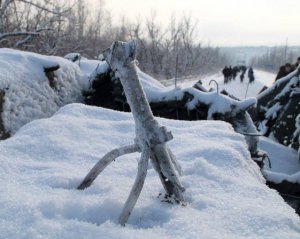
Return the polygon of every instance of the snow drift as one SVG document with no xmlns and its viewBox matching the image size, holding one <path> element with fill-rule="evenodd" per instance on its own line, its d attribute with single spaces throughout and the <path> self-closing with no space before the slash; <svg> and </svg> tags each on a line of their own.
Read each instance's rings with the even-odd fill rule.
<svg viewBox="0 0 300 239">
<path fill-rule="evenodd" d="M 85 175 L 100 157 L 111 149 L 132 143 L 134 135 L 134 124 L 131 114 L 78 104 L 71 104 L 63 108 L 51 118 L 33 121 L 20 129 L 13 137 L 0 143 L 0 205 L 0 238 L 33 238 L 53 239 L 58 238 L 194 238 L 298 238 L 300 231 L 300 219 L 275 191 L 268 188 L 265 184 L 258 167 L 251 159 L 244 138 L 235 132 L 230 124 L 219 121 L 201 121 L 193 122 L 169 120 L 157 118 L 172 131 L 175 139 L 169 143 L 183 168 L 183 175 L 181 179 L 186 189 L 185 196 L 188 203 L 186 207 L 164 203 L 156 196 L 164 190 L 153 168 L 149 167 L 144 188 L 127 226 L 121 227 L 115 223 L 135 177 L 139 155 L 127 155 L 119 159 L 107 168 L 98 178 L 91 187 L 84 191 L 75 190 Z"/>
<path fill-rule="evenodd" d="M 33 53 L 9 49 L 0 49 L 0 105 L 1 116 L 0 125 L 0 138 L 5 138 L 14 133 L 23 125 L 35 119 L 43 118 L 51 116 L 61 107 L 69 103 L 82 102 L 82 96 L 81 92 L 83 87 L 80 83 L 83 76 L 78 66 L 71 62 L 60 57 L 49 56 L 45 56 Z"/>
</svg>

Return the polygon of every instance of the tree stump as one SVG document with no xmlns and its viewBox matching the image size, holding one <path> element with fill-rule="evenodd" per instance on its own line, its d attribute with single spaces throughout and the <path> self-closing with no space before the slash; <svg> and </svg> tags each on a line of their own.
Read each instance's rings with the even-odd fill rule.
<svg viewBox="0 0 300 239">
<path fill-rule="evenodd" d="M 135 144 L 115 149 L 104 156 L 91 170 L 78 187 L 78 189 L 84 189 L 92 184 L 96 178 L 113 160 L 122 155 L 135 152 L 141 152 L 141 158 L 138 165 L 138 170 L 136 179 L 118 221 L 121 225 L 125 225 L 136 203 L 142 189 L 146 177 L 148 164 L 149 159 L 157 172 L 168 197 L 174 198 L 177 203 L 184 202 L 183 192 L 184 188 L 179 179 L 181 172 L 181 168 L 176 158 L 167 144 L 173 137 L 166 127 L 160 125 L 154 117 L 151 110 L 140 82 L 138 78 L 135 60 L 136 52 L 136 46 L 134 41 L 122 42 L 117 41 L 113 43 L 109 49 L 105 50 L 103 54 L 105 59 L 120 80 L 123 86 L 126 97 L 135 121 L 135 134 L 136 132 Z"/>
</svg>

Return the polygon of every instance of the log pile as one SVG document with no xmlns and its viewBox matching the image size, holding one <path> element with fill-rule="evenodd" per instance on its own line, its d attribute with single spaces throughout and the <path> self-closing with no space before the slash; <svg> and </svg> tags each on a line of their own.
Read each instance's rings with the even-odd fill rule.
<svg viewBox="0 0 300 239">
<path fill-rule="evenodd" d="M 222 92 L 219 94 L 216 92 L 208 92 L 199 81 L 193 88 L 179 89 L 175 92 L 173 97 L 169 97 L 169 91 L 164 91 L 159 93 L 159 98 L 155 100 L 148 100 L 154 116 L 180 120 L 222 120 L 230 123 L 237 132 L 242 133 L 248 133 L 249 135 L 245 137 L 248 143 L 249 149 L 253 155 L 259 151 L 257 146 L 259 138 L 255 135 L 258 133 L 254 124 L 250 116 L 247 111 L 256 104 L 256 99 L 249 99 L 242 101 L 240 101 L 231 96 L 227 96 L 228 92 Z M 105 72 L 99 73 L 92 79 L 92 86 L 93 90 L 86 97 L 86 103 L 92 105 L 104 107 L 116 110 L 129 112 L 130 108 L 125 96 L 121 82 L 118 75 L 110 68 Z"/>
<path fill-rule="evenodd" d="M 297 150 L 299 147 L 299 141 L 294 135 L 296 131 L 296 118 L 300 113 L 300 82 L 299 80 L 300 68 L 289 75 L 275 82 L 274 85 L 259 94 L 257 98 L 257 107 L 250 112 L 253 119 L 261 131 L 265 136 L 275 138 L 280 143 L 287 146 L 291 146 Z"/>
</svg>

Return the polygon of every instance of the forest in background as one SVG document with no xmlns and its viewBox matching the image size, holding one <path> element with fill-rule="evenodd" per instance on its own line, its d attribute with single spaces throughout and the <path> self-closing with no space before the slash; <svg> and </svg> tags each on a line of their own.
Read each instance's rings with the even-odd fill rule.
<svg viewBox="0 0 300 239">
<path fill-rule="evenodd" d="M 137 58 L 141 69 L 159 78 L 174 78 L 176 74 L 180 76 L 193 75 L 201 75 L 218 70 L 228 63 L 228 58 L 221 52 L 220 48 L 204 45 L 196 34 L 197 21 L 192 16 L 186 15 L 179 19 L 173 16 L 166 27 L 161 27 L 154 10 L 148 18 L 137 17 L 135 21 L 130 21 L 123 16 L 112 16 L 111 11 L 105 7 L 105 1 L 100 0 L 96 6 L 89 6 L 85 0 L 71 0 L 67 1 L 53 0 L 0 0 L 1 5 L 0 16 L 0 47 L 6 47 L 36 52 L 48 55 L 64 55 L 71 52 L 77 52 L 89 58 L 95 58 L 115 40 L 122 40 L 135 39 L 139 47 Z"/>
<path fill-rule="evenodd" d="M 124 16 L 113 16 L 111 10 L 106 7 L 105 0 L 99 0 L 93 7 L 85 0 L 0 0 L 0 47 L 7 47 L 49 55 L 56 55 L 63 56 L 71 52 L 76 52 L 88 58 L 97 58 L 102 51 L 111 45 L 112 41 L 135 39 L 138 45 L 137 58 L 141 69 L 159 79 L 192 76 L 199 76 L 218 71 L 226 65 L 233 65 L 241 63 L 274 72 L 278 70 L 279 66 L 287 62 L 293 63 L 300 52 L 299 48 L 285 46 L 269 47 L 263 51 L 257 47 L 251 53 L 247 47 L 239 49 L 240 53 L 236 54 L 237 48 L 214 47 L 206 43 L 201 42 L 201 37 L 196 33 L 197 21 L 192 15 L 186 15 L 178 19 L 174 14 L 166 26 L 162 26 L 155 11 L 152 11 L 149 17 L 136 17 L 134 21 L 128 19 Z M 255 56 L 254 52 L 259 52 Z"/>
<path fill-rule="evenodd" d="M 273 72 L 277 72 L 280 67 L 281 66 L 287 63 L 293 64 L 295 63 L 297 58 L 300 57 L 300 47 L 292 46 L 290 46 L 290 48 L 287 44 L 286 46 L 276 46 L 268 48 L 267 49 L 265 53 L 259 56 L 256 56 L 251 59 L 251 65 L 264 70 L 267 71 Z"/>
</svg>

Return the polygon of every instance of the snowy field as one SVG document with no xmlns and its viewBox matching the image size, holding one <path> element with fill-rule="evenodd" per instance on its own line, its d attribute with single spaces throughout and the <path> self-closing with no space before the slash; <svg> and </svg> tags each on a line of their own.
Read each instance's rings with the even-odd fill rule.
<svg viewBox="0 0 300 239">
<path fill-rule="evenodd" d="M 203 84 L 207 89 L 212 88 L 216 89 L 216 85 L 213 81 L 210 86 L 209 83 L 212 79 L 218 82 L 220 91 L 224 89 L 231 94 L 240 99 L 243 99 L 251 97 L 256 97 L 256 96 L 264 86 L 268 87 L 272 85 L 275 79 L 276 75 L 272 73 L 254 69 L 254 73 L 255 79 L 254 83 L 248 85 L 249 81 L 246 71 L 245 77 L 243 83 L 240 82 L 239 73 L 235 80 L 227 84 L 224 84 L 224 78 L 222 73 L 218 73 L 198 78 L 190 79 L 186 81 L 181 81 L 177 84 L 181 87 L 184 88 L 193 86 L 198 80 L 201 80 Z M 164 81 L 163 83 L 169 86 L 174 85 L 173 79 L 169 81 Z M 246 90 L 248 86 L 248 91 Z M 247 96 L 246 94 L 247 91 Z"/>
<path fill-rule="evenodd" d="M 134 135 L 133 119 L 130 114 L 76 104 L 72 104 L 64 107 L 51 118 L 36 120 L 24 126 L 11 138 L 0 143 L 1 161 L 0 186 L 0 239 L 23 239 L 105 238 L 233 238 L 293 239 L 300 238 L 300 219 L 275 191 L 266 186 L 257 166 L 251 159 L 242 136 L 234 132 L 228 123 L 217 121 L 204 121 L 192 122 L 157 119 L 174 133 L 174 140 L 169 143 L 182 166 L 184 173 L 181 179 L 186 189 L 185 196 L 188 203 L 186 207 L 162 203 L 157 196 L 164 191 L 153 168 L 149 167 L 144 188 L 127 226 L 123 228 L 115 223 L 133 183 L 137 167 L 138 154 L 128 155 L 120 158 L 106 169 L 97 179 L 91 187 L 84 191 L 76 191 L 76 187 L 96 161 L 111 149 L 132 143 Z"/>
</svg>

